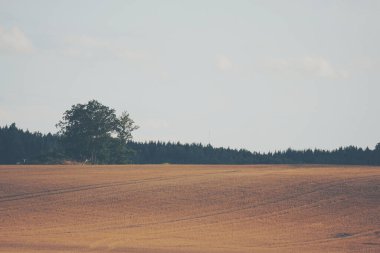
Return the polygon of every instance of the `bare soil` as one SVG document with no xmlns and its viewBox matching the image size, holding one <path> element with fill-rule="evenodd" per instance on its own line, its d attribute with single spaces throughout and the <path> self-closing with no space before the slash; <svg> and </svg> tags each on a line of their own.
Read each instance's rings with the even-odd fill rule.
<svg viewBox="0 0 380 253">
<path fill-rule="evenodd" d="M 0 252 L 120 252 L 143 253 L 248 252 L 266 253 L 281 252 L 287 253 L 294 252 L 361 252 L 370 253 L 380 252 L 380 167 L 350 166 L 247 166 L 167 165 L 89 166 L 73 165 L 54 166 L 0 166 Z"/>
</svg>

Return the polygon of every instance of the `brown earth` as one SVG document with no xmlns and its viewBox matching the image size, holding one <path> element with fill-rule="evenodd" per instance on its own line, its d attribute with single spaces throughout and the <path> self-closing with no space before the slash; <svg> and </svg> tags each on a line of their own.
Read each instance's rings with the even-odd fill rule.
<svg viewBox="0 0 380 253">
<path fill-rule="evenodd" d="M 360 252 L 371 253 L 380 252 L 380 167 L 336 166 L 244 166 L 169 165 L 89 166 L 73 165 L 69 166 L 0 166 L 0 252 L 113 252 L 150 253 L 177 252 L 181 253 L 210 252 L 256 252 L 260 253 L 285 252 Z"/>
</svg>

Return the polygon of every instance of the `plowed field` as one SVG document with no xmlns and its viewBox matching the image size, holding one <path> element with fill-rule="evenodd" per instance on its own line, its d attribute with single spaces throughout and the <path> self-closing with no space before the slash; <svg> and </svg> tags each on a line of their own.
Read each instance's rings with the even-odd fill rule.
<svg viewBox="0 0 380 253">
<path fill-rule="evenodd" d="M 380 167 L 338 166 L 243 166 L 169 165 L 77 166 L 0 166 L 0 252 L 142 252 L 153 253 L 238 252 L 279 253 L 302 252 L 361 252 L 370 253 L 380 252 Z"/>
</svg>

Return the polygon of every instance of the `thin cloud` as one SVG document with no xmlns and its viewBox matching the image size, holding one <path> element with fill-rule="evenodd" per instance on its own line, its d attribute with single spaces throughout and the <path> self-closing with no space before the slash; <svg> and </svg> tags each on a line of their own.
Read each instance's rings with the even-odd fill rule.
<svg viewBox="0 0 380 253">
<path fill-rule="evenodd" d="M 64 45 L 59 52 L 60 53 L 67 57 L 79 59 L 91 60 L 91 61 L 120 60 L 131 63 L 145 70 L 149 75 L 153 75 L 161 80 L 165 81 L 169 80 L 171 76 L 168 70 L 164 68 L 157 57 L 144 49 L 139 49 L 131 48 L 128 44 L 127 37 L 97 37 L 85 35 L 78 36 L 68 36 L 63 38 Z"/>
<path fill-rule="evenodd" d="M 2 51 L 11 52 L 24 53 L 28 53 L 33 52 L 34 48 L 30 39 L 26 36 L 24 32 L 16 26 L 13 27 L 9 29 L 3 28 L 5 27 L 0 26 L 0 50 Z"/>
<path fill-rule="evenodd" d="M 272 59 L 268 59 L 259 64 L 260 65 L 258 68 L 265 72 L 268 72 L 273 75 L 307 77 L 315 77 L 331 79 L 344 79 L 350 77 L 347 71 L 335 68 L 328 60 L 322 57 L 304 57 L 302 58 L 287 58 L 289 59 L 282 58 Z"/>
<path fill-rule="evenodd" d="M 74 36 L 66 37 L 65 42 L 67 46 L 64 51 L 66 55 L 73 56 L 95 57 L 99 56 L 104 57 L 110 57 L 125 58 L 135 60 L 141 60 L 146 58 L 146 54 L 143 52 L 135 50 L 131 50 L 124 42 L 102 38 L 93 37 L 85 35 L 80 36 Z"/>
<path fill-rule="evenodd" d="M 232 62 L 227 56 L 223 55 L 218 55 L 217 57 L 216 66 L 219 70 L 223 71 L 227 71 L 231 69 L 232 69 L 233 65 Z"/>
</svg>

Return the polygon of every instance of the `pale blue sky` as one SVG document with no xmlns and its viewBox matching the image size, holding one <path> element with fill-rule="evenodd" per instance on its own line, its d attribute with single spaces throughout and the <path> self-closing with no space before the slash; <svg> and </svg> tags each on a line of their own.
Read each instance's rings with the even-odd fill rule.
<svg viewBox="0 0 380 253">
<path fill-rule="evenodd" d="M 65 110 L 75 103 L 84 103 L 91 99 L 96 99 L 118 111 L 127 110 L 141 127 L 135 134 L 135 140 L 154 140 L 209 143 L 213 145 L 261 151 L 291 148 L 334 148 L 351 144 L 371 148 L 380 141 L 380 77 L 380 1 L 141 1 L 36 1 L 0 0 L 0 126 L 14 122 L 23 129 L 56 132 L 55 126 Z"/>
</svg>

